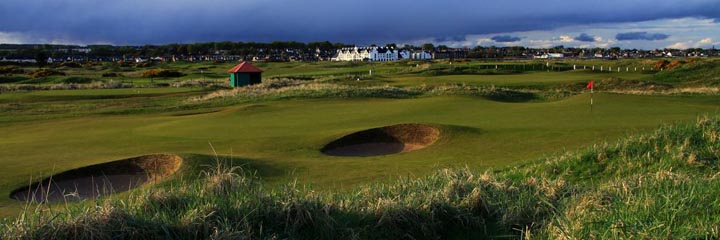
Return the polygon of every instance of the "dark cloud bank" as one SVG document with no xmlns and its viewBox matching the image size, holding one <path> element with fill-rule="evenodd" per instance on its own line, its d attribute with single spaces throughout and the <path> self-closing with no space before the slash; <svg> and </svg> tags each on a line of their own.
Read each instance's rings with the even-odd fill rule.
<svg viewBox="0 0 720 240">
<path fill-rule="evenodd" d="M 315 41 L 327 40 L 363 44 L 452 36 L 442 40 L 457 40 L 463 38 L 453 37 L 469 34 L 499 34 L 517 31 L 544 30 L 581 24 L 630 22 L 686 17 L 720 18 L 720 4 L 715 0 L 656 1 L 652 0 L 607 0 L 600 4 L 596 1 L 585 0 L 567 1 L 506 0 L 502 1 L 477 1 L 455 0 L 438 1 L 418 0 L 349 0 L 345 1 L 329 0 L 246 0 L 182 1 L 160 0 L 149 1 L 129 0 L 108 1 L 86 0 L 2 0 L 0 4 L 0 32 L 12 32 L 30 35 L 40 39 L 59 39 L 78 42 L 108 42 L 120 44 L 132 44 L 211 41 L 272 41 L 276 40 Z M 569 9 L 583 9 L 582 13 Z"/>
<path fill-rule="evenodd" d="M 498 35 L 500 36 L 495 36 L 491 38 L 493 41 L 502 43 L 509 42 L 516 42 L 521 40 L 521 38 L 507 35 Z"/>
<path fill-rule="evenodd" d="M 467 40 L 465 35 L 458 35 L 456 36 L 451 36 L 447 37 L 445 36 L 437 37 L 436 36 L 435 41 L 440 42 L 452 41 L 457 42 L 465 41 Z"/>
<path fill-rule="evenodd" d="M 595 42 L 595 41 L 594 37 L 587 35 L 589 34 L 583 33 L 573 39 L 577 41 L 588 42 Z"/>
<path fill-rule="evenodd" d="M 626 33 L 620 33 L 616 35 L 616 39 L 621 41 L 628 40 L 645 40 L 649 41 L 662 40 L 667 39 L 670 35 L 659 33 L 636 32 L 628 32 Z"/>
</svg>

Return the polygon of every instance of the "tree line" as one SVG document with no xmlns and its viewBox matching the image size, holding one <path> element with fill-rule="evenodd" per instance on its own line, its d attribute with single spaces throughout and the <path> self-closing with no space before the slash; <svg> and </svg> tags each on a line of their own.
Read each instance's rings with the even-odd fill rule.
<svg viewBox="0 0 720 240">
<path fill-rule="evenodd" d="M 268 43 L 256 42 L 242 42 L 223 41 L 217 42 L 191 43 L 187 44 L 177 43 L 158 45 L 128 46 L 98 45 L 79 46 L 75 45 L 27 44 L 0 44 L 0 58 L 17 59 L 36 59 L 52 57 L 54 58 L 74 56 L 92 59 L 130 57 L 156 57 L 214 55 L 254 56 L 258 55 L 287 54 L 285 50 L 291 50 L 293 55 L 304 55 L 315 54 L 318 49 L 322 55 L 332 54 L 339 48 L 355 46 L 350 44 L 340 43 L 332 43 L 328 41 L 306 43 L 294 41 L 276 41 Z M 622 49 L 618 47 L 606 48 L 567 48 L 561 45 L 549 48 L 538 49 L 519 46 L 504 47 L 486 46 L 478 46 L 471 48 L 454 49 L 444 45 L 435 46 L 431 43 L 427 43 L 417 46 L 405 44 L 401 46 L 391 43 L 383 46 L 397 49 L 435 51 L 465 51 L 467 58 L 493 58 L 518 57 L 541 53 L 572 53 L 576 55 L 602 53 L 619 55 L 623 52 L 649 52 L 635 49 Z M 708 55 L 717 55 L 717 51 L 713 49 L 698 49 L 684 50 L 688 52 L 704 53 Z"/>
</svg>

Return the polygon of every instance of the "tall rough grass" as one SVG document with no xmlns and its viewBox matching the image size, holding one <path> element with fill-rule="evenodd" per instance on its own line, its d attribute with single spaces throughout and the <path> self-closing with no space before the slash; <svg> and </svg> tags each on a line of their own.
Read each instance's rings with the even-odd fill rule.
<svg viewBox="0 0 720 240">
<path fill-rule="evenodd" d="M 67 205 L 31 205 L 17 218 L 0 224 L 0 236 L 4 239 L 68 239 L 155 238 L 193 239 L 202 238 L 301 239 L 416 239 L 473 238 L 602 239 L 720 238 L 720 173 L 720 118 L 703 117 L 693 123 L 662 127 L 653 133 L 629 137 L 616 143 L 599 144 L 584 150 L 569 153 L 506 169 L 479 173 L 468 169 L 444 169 L 421 179 L 400 178 L 395 183 L 370 185 L 347 192 L 321 192 L 293 183 L 268 189 L 253 175 L 238 168 L 219 163 L 204 170 L 197 179 L 173 182 L 163 188 L 145 188 L 132 193 L 129 197 L 112 197 L 85 204 Z"/>
<path fill-rule="evenodd" d="M 27 91 L 50 90 L 65 90 L 88 89 L 108 89 L 127 88 L 138 87 L 131 84 L 110 80 L 112 81 L 94 81 L 90 83 L 63 83 L 46 85 L 34 84 L 4 84 L 0 85 L 0 92 L 8 92 Z"/>
<path fill-rule="evenodd" d="M 438 86 L 430 86 L 424 85 L 412 87 L 397 87 L 388 85 L 380 86 L 355 86 L 336 84 L 329 81 L 309 81 L 282 78 L 267 80 L 260 84 L 232 89 L 220 90 L 198 97 L 192 98 L 189 102 L 201 102 L 219 99 L 252 100 L 262 100 L 296 98 L 358 98 L 363 97 L 386 98 L 408 98 L 426 96 L 451 95 L 462 95 L 483 96 L 499 100 L 516 101 L 528 101 L 536 98 L 535 94 L 529 91 L 505 89 L 492 86 L 473 86 L 461 84 L 450 84 Z"/>
<path fill-rule="evenodd" d="M 679 66 L 670 71 L 662 71 L 655 74 L 654 80 L 664 82 L 676 83 L 679 85 L 702 86 L 716 86 L 720 85 L 720 60 L 716 59 L 707 59 L 709 60 L 697 61 L 693 61 Z"/>
</svg>

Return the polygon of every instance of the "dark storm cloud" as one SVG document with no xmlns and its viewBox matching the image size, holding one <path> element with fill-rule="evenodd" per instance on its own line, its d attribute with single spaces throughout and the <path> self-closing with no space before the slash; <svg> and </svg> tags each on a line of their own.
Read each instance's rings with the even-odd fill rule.
<svg viewBox="0 0 720 240">
<path fill-rule="evenodd" d="M 587 35 L 589 34 L 583 33 L 573 39 L 575 40 L 585 42 L 595 42 L 595 41 L 594 37 Z"/>
<path fill-rule="evenodd" d="M 629 32 L 627 33 L 620 33 L 616 35 L 616 39 L 620 41 L 629 40 L 645 40 L 649 41 L 662 40 L 667 39 L 670 35 L 659 33 L 635 32 Z"/>
<path fill-rule="evenodd" d="M 457 35 L 455 36 L 449 36 L 437 37 L 436 36 L 435 41 L 440 42 L 449 42 L 447 41 L 456 42 L 460 42 L 465 41 L 467 40 L 465 35 Z"/>
<path fill-rule="evenodd" d="M 454 0 L 439 1 L 423 0 L 349 0 L 345 1 L 327 0 L 215 0 L 193 1 L 157 0 L 117 0 L 113 1 L 93 0 L 2 0 L 0 4 L 0 32 L 21 33 L 37 39 L 60 39 L 79 42 L 109 42 L 121 44 L 134 44 L 228 40 L 237 41 L 271 41 L 275 40 L 322 41 L 327 40 L 363 44 L 376 42 L 399 41 L 446 36 L 459 36 L 469 34 L 499 34 L 517 31 L 544 30 L 581 24 L 627 22 L 686 17 L 720 18 L 720 4 L 715 0 L 658 1 L 652 0 L 608 0 L 599 5 L 597 1 L 583 0 L 570 1 L 560 0 L 536 1 L 532 0 L 478 1 Z M 566 9 L 590 9 L 581 13 Z"/>
<path fill-rule="evenodd" d="M 521 40 L 521 38 L 507 35 L 498 35 L 500 36 L 495 36 L 491 38 L 493 41 L 502 43 L 507 42 L 516 42 Z"/>
</svg>

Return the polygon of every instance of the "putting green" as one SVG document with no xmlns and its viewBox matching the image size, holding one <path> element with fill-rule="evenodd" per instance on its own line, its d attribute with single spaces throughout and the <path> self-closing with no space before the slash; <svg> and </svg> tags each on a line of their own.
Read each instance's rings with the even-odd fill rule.
<svg viewBox="0 0 720 240">
<path fill-rule="evenodd" d="M 38 176 L 108 161 L 158 153 L 183 153 L 212 154 L 209 141 L 221 155 L 232 156 L 257 171 L 264 180 L 274 184 L 296 178 L 300 183 L 311 183 L 322 188 L 344 188 L 373 181 L 386 181 L 399 176 L 422 176 L 440 167 L 467 166 L 476 169 L 505 166 L 566 150 L 572 150 L 640 131 L 646 131 L 664 123 L 694 120 L 698 115 L 718 113 L 720 96 L 675 97 L 671 96 L 639 96 L 608 94 L 595 94 L 595 106 L 591 114 L 588 105 L 590 96 L 585 94 L 554 102 L 530 103 L 506 103 L 471 97 L 441 97 L 410 99 L 298 100 L 275 101 L 232 106 L 219 111 L 188 115 L 179 115 L 170 113 L 116 116 L 91 116 L 67 119 L 8 123 L 0 127 L 0 162 L 4 166 L 0 172 L 0 191 L 6 196 L 0 200 L 0 208 L 19 205 L 6 197 L 14 188 L 27 185 L 31 176 Z M 333 140 L 357 131 L 401 123 L 423 123 L 438 126 L 442 134 L 434 144 L 417 151 L 375 157 L 340 157 L 323 155 L 319 149 Z"/>
</svg>

